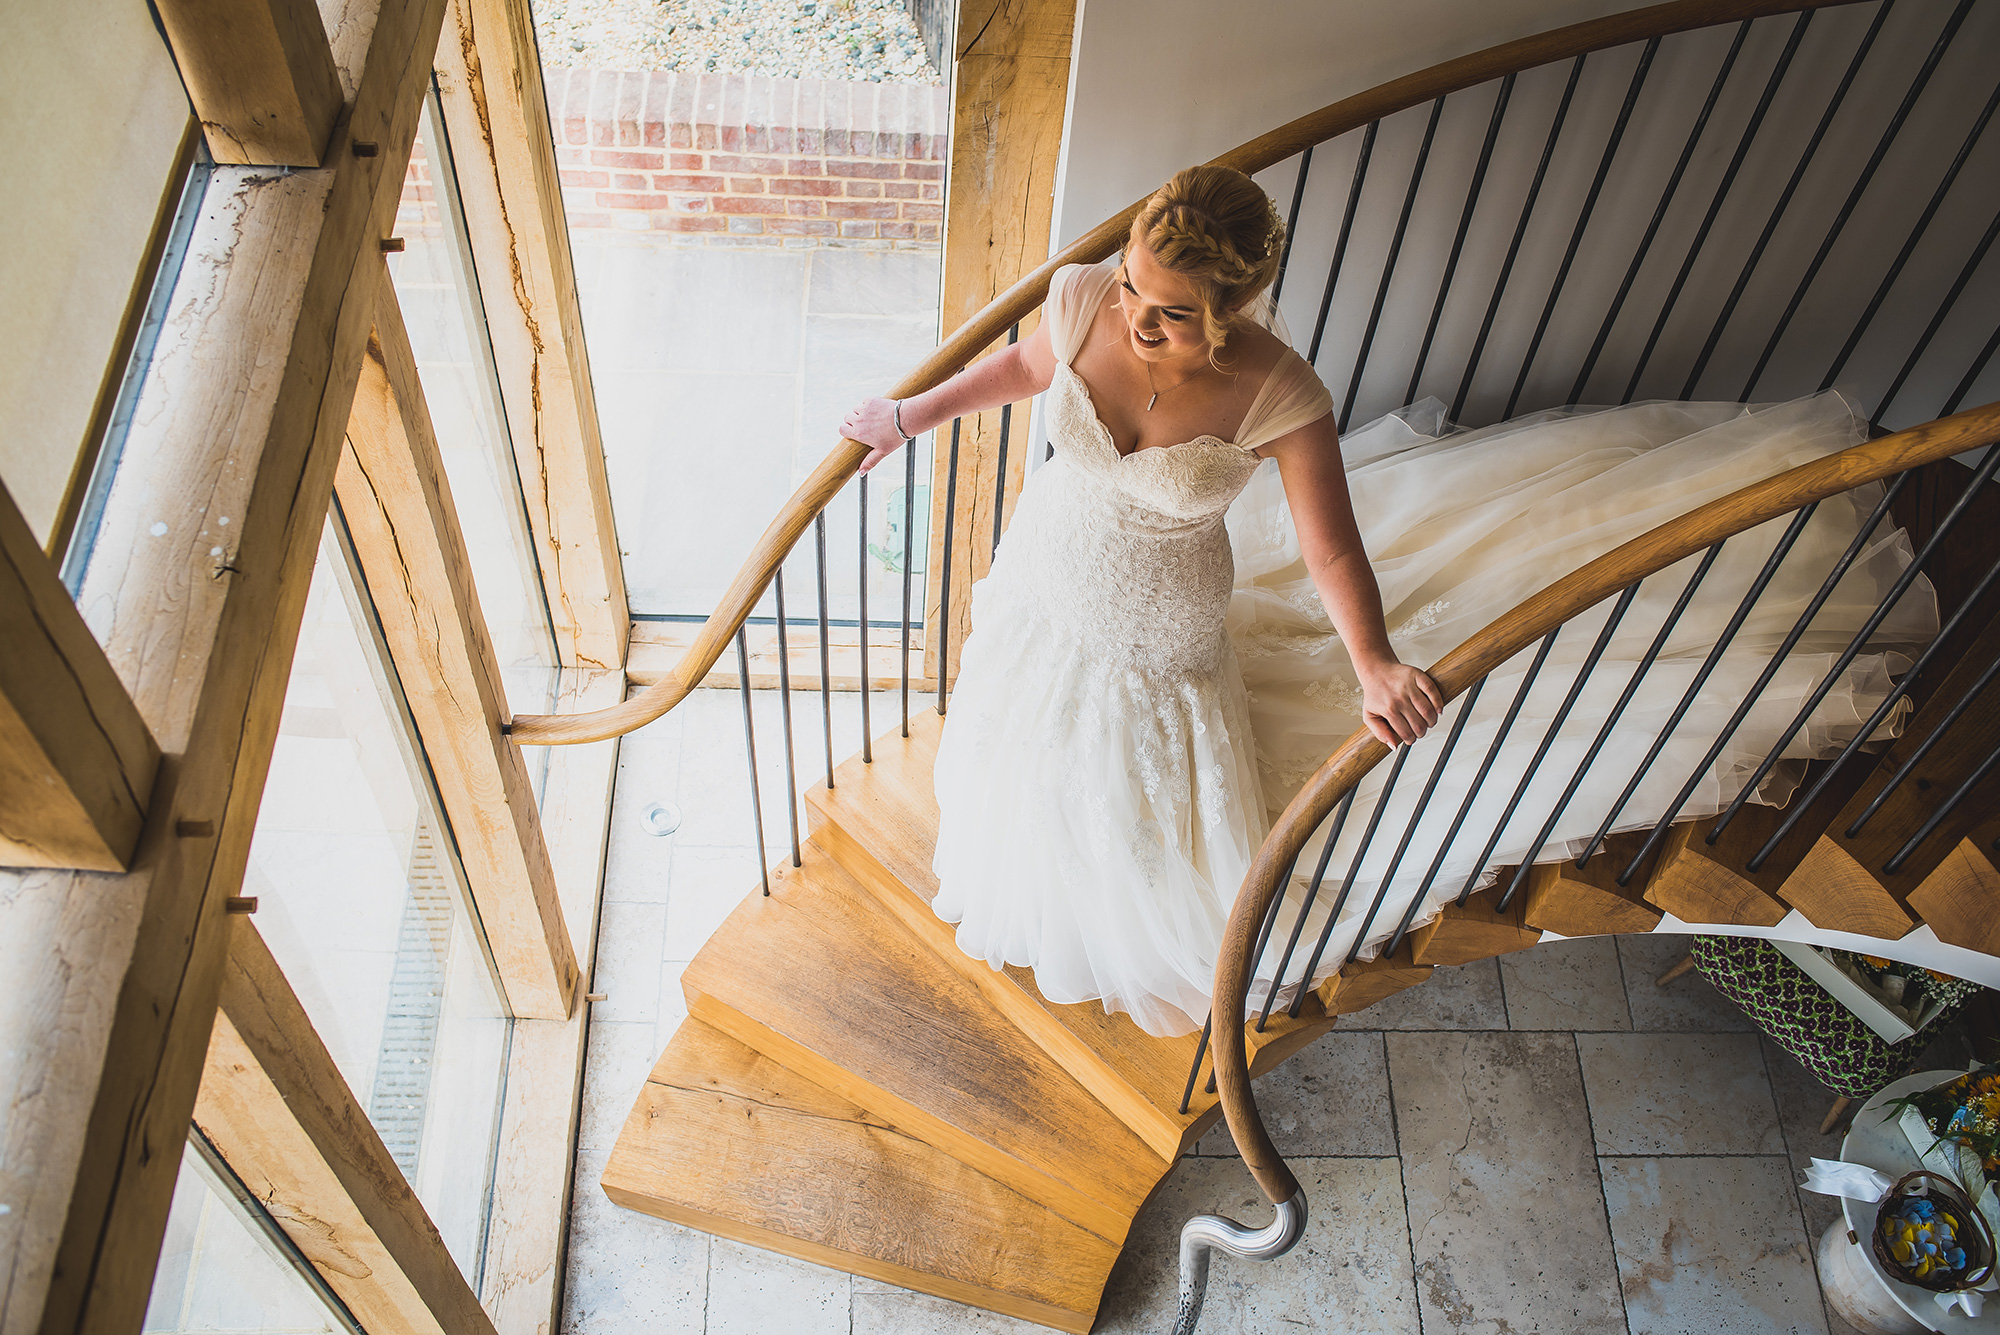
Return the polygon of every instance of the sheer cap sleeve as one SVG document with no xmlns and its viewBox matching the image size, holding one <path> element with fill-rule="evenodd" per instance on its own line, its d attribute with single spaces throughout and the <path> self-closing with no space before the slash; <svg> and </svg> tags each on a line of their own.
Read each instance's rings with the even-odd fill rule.
<svg viewBox="0 0 2000 1335">
<path fill-rule="evenodd" d="M 1266 378 L 1237 433 L 1236 445 L 1247 451 L 1271 442 L 1327 415 L 1333 410 L 1333 399 L 1309 363 L 1288 347 Z"/>
<path fill-rule="evenodd" d="M 1051 278 L 1046 314 L 1050 327 L 1052 349 L 1060 362 L 1068 364 L 1081 347 L 1098 311 L 1116 279 L 1120 256 L 1115 254 L 1092 266 L 1064 265 Z"/>
</svg>

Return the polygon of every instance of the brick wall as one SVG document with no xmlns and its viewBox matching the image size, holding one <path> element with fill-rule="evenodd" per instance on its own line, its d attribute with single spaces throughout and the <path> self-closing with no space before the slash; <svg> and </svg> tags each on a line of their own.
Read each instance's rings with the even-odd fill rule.
<svg viewBox="0 0 2000 1335">
<path fill-rule="evenodd" d="M 844 246 L 927 249 L 940 245 L 949 107 L 943 87 L 715 74 L 550 69 L 547 86 L 569 226 L 664 233 L 683 243 L 759 246 Z"/>
</svg>

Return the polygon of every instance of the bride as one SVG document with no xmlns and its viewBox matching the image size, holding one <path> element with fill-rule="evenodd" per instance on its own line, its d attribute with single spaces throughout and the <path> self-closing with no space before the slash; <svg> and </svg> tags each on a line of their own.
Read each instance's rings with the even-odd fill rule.
<svg viewBox="0 0 2000 1335">
<path fill-rule="evenodd" d="M 987 579 L 974 588 L 973 619 L 934 771 L 940 814 L 935 907 L 970 956 L 1033 968 L 1042 995 L 1059 1004 L 1098 1000 L 1160 1036 L 1202 1026 L 1226 919 L 1270 816 L 1357 722 L 1390 746 L 1418 743 L 1441 718 L 1439 688 L 1396 650 L 1428 662 L 1528 593 L 1650 526 L 1747 482 L 1866 438 L 1837 397 L 1806 401 L 1783 422 L 1762 423 L 1733 404 L 1647 405 L 1597 414 L 1559 412 L 1442 440 L 1408 411 L 1339 441 L 1328 394 L 1309 365 L 1258 319 L 1282 250 L 1283 228 L 1269 199 L 1248 177 L 1223 167 L 1183 170 L 1140 209 L 1123 256 L 1057 271 L 1036 332 L 934 389 L 900 402 L 873 398 L 848 414 L 843 433 L 872 447 L 862 470 L 941 422 L 1044 392 L 1054 458 L 1030 477 Z M 1691 631 L 1667 654 L 1699 661 L 1742 590 L 1712 573 Z M 1817 632 L 1909 560 L 1897 533 L 1872 547 Z M 1887 690 L 1884 656 L 1860 657 L 1827 706 L 1844 718 Z M 1752 712 L 1740 747 L 1775 738 L 1811 680 Z M 1320 974 L 1386 934 L 1409 906 L 1399 901 L 1336 944 Z M 1852 537 L 1855 505 L 1826 505 L 1812 548 Z M 1380 853 L 1354 873 L 1344 924 L 1376 897 Z M 1632 728 L 1664 714 L 1681 689 L 1673 672 L 1654 670 L 1667 706 L 1633 708 Z M 1666 801 L 1643 788 L 1619 827 L 1651 822 Z M 1893 620 L 1880 638 L 1924 639 L 1922 611 Z M 1753 637 L 1728 657 L 1761 668 L 1772 642 Z M 1583 802 L 1546 851 L 1558 855 L 1577 820 L 1597 818 Z M 1594 736 L 1588 700 L 1561 733 Z M 1389 562 L 1389 616 L 1368 554 Z M 1846 739 L 1824 725 L 1801 734 L 1806 747 Z M 1744 541 L 1730 558 L 1754 572 L 1763 559 Z M 1568 689 L 1558 663 L 1535 694 Z M 1499 858 L 1532 841 L 1509 828 Z M 1488 701 L 1460 743 L 1472 750 Z"/>
</svg>

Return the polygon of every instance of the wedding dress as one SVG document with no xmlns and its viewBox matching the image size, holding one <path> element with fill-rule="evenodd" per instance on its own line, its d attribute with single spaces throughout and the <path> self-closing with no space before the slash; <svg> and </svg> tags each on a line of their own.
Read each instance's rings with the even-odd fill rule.
<svg viewBox="0 0 2000 1335">
<path fill-rule="evenodd" d="M 1029 478 L 988 578 L 974 587 L 973 622 L 936 760 L 938 912 L 970 956 L 1033 968 L 1042 995 L 1060 1004 L 1098 1000 L 1156 1035 L 1186 1033 L 1204 1023 L 1224 923 L 1271 818 L 1340 741 L 1361 726 L 1355 673 L 1303 568 L 1275 467 L 1251 451 L 1329 412 L 1331 400 L 1305 361 L 1287 352 L 1261 389 L 1233 443 L 1209 437 L 1120 456 L 1070 361 L 1116 276 L 1111 262 L 1057 272 L 1045 313 L 1058 363 L 1045 408 L 1055 457 Z M 1341 442 L 1355 509 L 1399 657 L 1424 667 L 1530 594 L 1643 531 L 1751 482 L 1866 439 L 1865 423 L 1836 395 L 1753 411 L 1735 404 L 1667 403 L 1545 413 L 1477 431 L 1449 433 L 1434 402 L 1349 433 Z M 1350 893 L 1326 887 L 1307 920 L 1309 942 L 1340 912 L 1315 980 L 1456 897 L 1609 612 L 1607 602 L 1563 628 L 1423 904 L 1410 904 L 1529 663 L 1533 647 L 1491 674 L 1400 866 L 1387 866 L 1464 699 L 1410 753 L 1366 858 L 1349 869 L 1365 820 L 1348 822 L 1329 864 Z M 1648 827 L 1672 798 L 1881 493 L 1867 488 L 1823 503 L 1613 829 Z M 1783 530 L 1782 519 L 1728 541 L 1623 715 L 1594 769 L 1540 854 L 1550 860 L 1591 835 L 1671 712 Z M 1873 538 L 1683 811 L 1691 819 L 1726 805 L 1911 556 L 1896 530 Z M 1488 861 L 1520 860 L 1699 558 L 1645 582 Z M 1935 597 L 1919 579 L 1784 753 L 1803 760 L 1841 745 L 1886 693 L 1907 649 L 1936 633 Z M 1278 926 L 1281 941 L 1296 917 L 1323 832 L 1300 859 Z M 1390 766 L 1364 780 L 1355 810 L 1371 813 Z M 1756 796 L 1782 802 L 1797 771 L 1787 765 Z M 1269 957 L 1252 984 L 1253 1005 L 1271 992 Z"/>
</svg>

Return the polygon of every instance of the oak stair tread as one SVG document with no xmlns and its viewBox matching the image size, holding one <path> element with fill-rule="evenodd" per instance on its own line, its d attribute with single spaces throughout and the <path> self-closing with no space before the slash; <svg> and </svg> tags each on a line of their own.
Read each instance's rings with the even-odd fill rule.
<svg viewBox="0 0 2000 1335">
<path fill-rule="evenodd" d="M 683 1023 L 647 1080 L 603 1172 L 602 1186 L 613 1203 L 682 1225 L 846 1271 L 1073 1332 L 1088 1332 L 1119 1248 L 1110 1242 L 691 1017 Z"/>
<path fill-rule="evenodd" d="M 929 906 L 939 887 L 931 863 L 940 818 L 931 780 L 943 718 L 928 708 L 912 719 L 907 740 L 893 727 L 874 741 L 872 764 L 853 758 L 836 770 L 833 790 L 815 784 L 806 796 L 815 841 L 825 848 L 919 940 L 986 995 L 989 1000 L 1169 1161 L 1186 1152 L 1218 1116 L 1219 1102 L 1204 1078 L 1196 1083 L 1185 1113 L 1180 1106 L 1200 1040 L 1198 1033 L 1164 1039 L 1145 1033 L 1127 1015 L 1107 1013 L 1100 1003 L 1064 1004 L 1043 997 L 1030 970 L 1014 965 L 999 971 L 958 949 L 953 926 L 938 919 Z M 1262 1074 L 1333 1022 L 1316 997 L 1309 997 L 1298 1018 L 1275 1014 L 1263 1031 L 1248 1034 L 1253 1071 Z"/>
<path fill-rule="evenodd" d="M 823 850 L 808 846 L 798 869 L 783 864 L 771 874 L 771 895 L 749 894 L 682 974 L 691 1014 L 1117 1244 L 1169 1163 L 987 1000 L 980 990 L 923 944 Z"/>
</svg>

